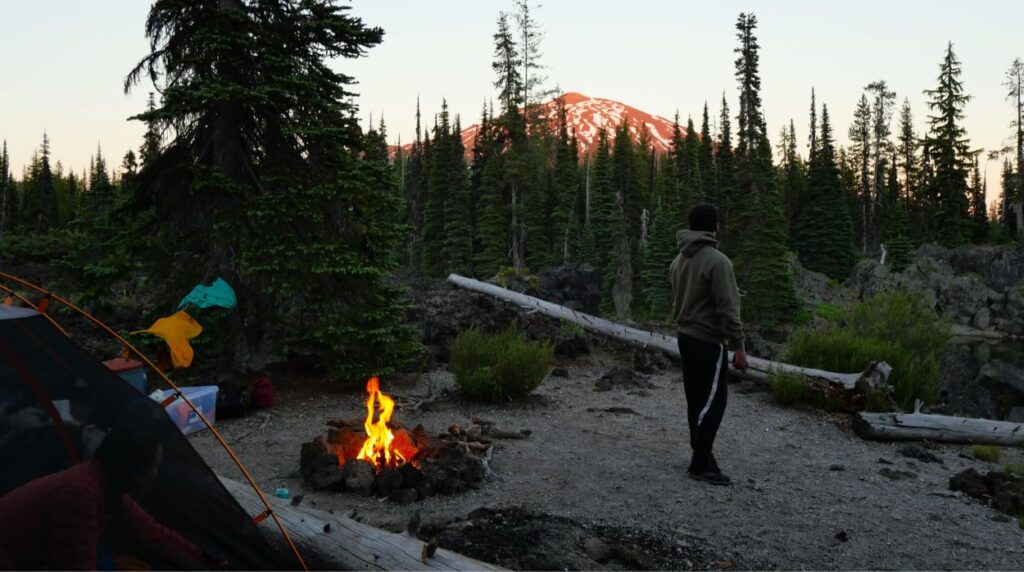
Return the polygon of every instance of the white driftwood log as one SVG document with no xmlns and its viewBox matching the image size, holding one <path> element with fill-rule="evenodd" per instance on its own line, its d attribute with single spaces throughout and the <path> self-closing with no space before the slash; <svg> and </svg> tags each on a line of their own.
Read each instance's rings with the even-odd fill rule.
<svg viewBox="0 0 1024 572">
<path fill-rule="evenodd" d="M 676 337 L 656 332 L 637 329 L 605 319 L 578 312 L 566 307 L 487 283 L 455 274 L 450 274 L 447 280 L 454 285 L 492 296 L 542 314 L 579 325 L 589 331 L 614 338 L 640 348 L 657 350 L 676 358 L 680 357 Z M 738 371 L 730 367 L 730 374 L 736 377 L 764 383 L 770 382 L 773 370 L 803 374 L 812 383 L 817 380 L 825 381 L 851 392 L 864 387 L 884 387 L 892 368 L 883 362 L 869 364 L 867 369 L 860 373 L 837 373 L 776 362 L 748 356 L 748 370 Z"/>
<path fill-rule="evenodd" d="M 862 412 L 854 415 L 853 426 L 856 433 L 863 438 L 877 440 L 925 440 L 939 442 L 1015 446 L 1024 444 L 1024 424 L 982 419 L 916 413 L 872 413 Z"/>
<path fill-rule="evenodd" d="M 408 535 L 389 532 L 347 518 L 306 506 L 291 506 L 290 502 L 275 498 L 269 498 L 275 514 L 282 522 L 310 570 L 421 570 L 428 571 L 505 570 L 497 566 L 472 559 L 450 551 L 438 548 L 430 557 L 426 556 L 425 543 Z M 254 491 L 248 486 L 220 476 L 226 488 L 245 510 L 254 515 L 264 512 L 265 508 Z M 257 526 L 269 541 L 289 551 L 280 532 L 271 519 L 266 519 Z"/>
</svg>

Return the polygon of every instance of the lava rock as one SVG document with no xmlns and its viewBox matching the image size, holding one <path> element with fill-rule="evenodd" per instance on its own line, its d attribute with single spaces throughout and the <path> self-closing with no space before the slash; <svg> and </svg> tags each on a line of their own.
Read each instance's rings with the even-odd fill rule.
<svg viewBox="0 0 1024 572">
<path fill-rule="evenodd" d="M 585 552 L 589 558 L 597 562 L 604 562 L 610 557 L 611 551 L 608 546 L 608 545 L 598 538 L 594 537 L 590 537 L 583 541 L 583 547 Z"/>
<path fill-rule="evenodd" d="M 552 369 L 550 375 L 554 377 L 569 378 L 569 373 L 567 369 L 561 367 L 557 367 Z"/>
<path fill-rule="evenodd" d="M 621 367 L 615 367 L 607 371 L 595 384 L 594 391 L 608 391 L 614 388 L 630 388 L 653 389 L 657 387 L 646 378 L 646 377 L 629 368 Z"/>
<path fill-rule="evenodd" d="M 973 468 L 969 468 L 950 478 L 949 486 L 951 490 L 963 492 L 969 496 L 985 501 L 991 500 L 991 507 L 1012 517 L 1024 513 L 1024 478 L 1001 471 L 991 471 L 983 476 Z"/>
<path fill-rule="evenodd" d="M 561 339 L 556 342 L 554 348 L 555 355 L 559 357 L 573 359 L 583 355 L 588 355 L 592 352 L 589 340 L 585 336 L 579 335 L 572 335 L 572 336 Z"/>
<path fill-rule="evenodd" d="M 601 290 L 602 278 L 599 270 L 590 265 L 584 264 L 569 264 L 561 266 L 544 269 L 537 276 L 537 296 L 547 301 L 569 307 L 575 310 L 594 315 L 599 313 L 601 298 Z"/>
<path fill-rule="evenodd" d="M 918 446 L 912 445 L 899 448 L 898 453 L 903 456 L 916 459 L 922 462 L 942 464 L 943 461 L 940 458 Z"/>
<path fill-rule="evenodd" d="M 908 471 L 895 470 L 885 467 L 879 470 L 879 474 L 892 480 L 916 479 L 918 474 Z"/>
<path fill-rule="evenodd" d="M 392 492 L 396 491 L 403 488 L 403 484 L 404 478 L 401 470 L 397 468 L 393 469 L 385 469 L 381 471 L 377 477 L 376 487 L 378 492 L 383 496 L 390 496 Z"/>
<path fill-rule="evenodd" d="M 328 447 L 322 437 L 316 437 L 312 442 L 302 444 L 300 455 L 300 472 L 306 484 L 315 490 L 341 488 L 343 481 L 342 473 L 338 466 L 338 458 Z"/>
<path fill-rule="evenodd" d="M 669 368 L 671 364 L 668 358 L 663 353 L 648 350 L 636 349 L 633 353 L 633 369 L 644 374 L 654 374 Z"/>
<path fill-rule="evenodd" d="M 392 491 L 388 496 L 391 500 L 400 504 L 408 504 L 417 500 L 418 498 L 418 491 L 414 488 L 403 488 Z"/>
<path fill-rule="evenodd" d="M 373 467 L 369 462 L 360 460 L 347 460 L 343 467 L 343 476 L 345 488 L 360 495 L 369 496 L 375 492 L 376 480 Z"/>
</svg>

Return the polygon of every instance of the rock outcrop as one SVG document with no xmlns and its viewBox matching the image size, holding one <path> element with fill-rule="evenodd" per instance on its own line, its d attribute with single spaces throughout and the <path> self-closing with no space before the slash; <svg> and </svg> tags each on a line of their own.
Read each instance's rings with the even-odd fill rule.
<svg viewBox="0 0 1024 572">
<path fill-rule="evenodd" d="M 904 288 L 922 293 L 937 313 L 959 326 L 959 333 L 970 329 L 1009 336 L 1024 336 L 1024 252 L 1015 248 L 970 246 L 950 249 L 932 245 L 919 247 L 915 260 L 901 272 L 891 272 L 889 268 L 874 260 L 861 261 L 846 284 L 862 299 L 877 293 Z"/>
</svg>

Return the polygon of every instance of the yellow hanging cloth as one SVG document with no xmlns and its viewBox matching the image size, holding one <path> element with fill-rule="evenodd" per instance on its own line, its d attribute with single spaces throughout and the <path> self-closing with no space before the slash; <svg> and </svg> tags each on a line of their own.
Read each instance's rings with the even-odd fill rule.
<svg viewBox="0 0 1024 572">
<path fill-rule="evenodd" d="M 186 311 L 182 310 L 169 317 L 159 319 L 151 325 L 149 329 L 132 332 L 132 334 L 147 333 L 157 336 L 165 340 L 169 346 L 172 362 L 174 368 L 186 368 L 190 366 L 194 356 L 194 352 L 188 341 L 202 333 L 202 326 L 191 317 Z"/>
</svg>

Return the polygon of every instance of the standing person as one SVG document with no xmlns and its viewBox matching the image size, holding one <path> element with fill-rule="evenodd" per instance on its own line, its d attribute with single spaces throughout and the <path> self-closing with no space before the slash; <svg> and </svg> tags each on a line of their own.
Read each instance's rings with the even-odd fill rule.
<svg viewBox="0 0 1024 572">
<path fill-rule="evenodd" d="M 733 366 L 741 370 L 747 367 L 743 330 L 740 315 L 740 298 L 730 258 L 717 249 L 718 211 L 714 205 L 698 204 L 688 212 L 689 229 L 677 232 L 678 254 L 669 268 L 674 297 L 674 312 L 678 330 L 678 342 L 682 363 L 691 445 L 693 453 L 688 472 L 692 478 L 716 485 L 728 485 L 732 481 L 720 470 L 712 452 L 713 444 L 725 410 L 727 399 L 728 350 L 734 351 Z"/>
<path fill-rule="evenodd" d="M 54 569 L 59 570 L 96 570 L 108 557 L 100 547 L 106 529 L 117 525 L 136 547 L 158 554 L 179 568 L 202 569 L 220 565 L 187 539 L 158 523 L 135 502 L 131 495 L 140 494 L 155 480 L 162 457 L 162 447 L 156 438 L 116 429 L 102 441 L 92 460 L 81 462 L 65 470 L 28 482 L 0 498 L 0 570 Z"/>
</svg>

